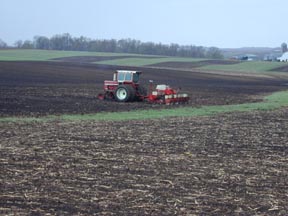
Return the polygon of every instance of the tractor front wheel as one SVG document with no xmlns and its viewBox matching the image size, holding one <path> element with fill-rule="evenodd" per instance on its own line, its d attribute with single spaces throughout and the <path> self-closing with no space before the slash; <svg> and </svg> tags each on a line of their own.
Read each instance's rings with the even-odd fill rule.
<svg viewBox="0 0 288 216">
<path fill-rule="evenodd" d="M 133 101 L 135 97 L 135 90 L 132 86 L 126 85 L 122 85 L 118 87 L 115 92 L 115 96 L 116 100 L 120 102 L 124 102 Z"/>
</svg>

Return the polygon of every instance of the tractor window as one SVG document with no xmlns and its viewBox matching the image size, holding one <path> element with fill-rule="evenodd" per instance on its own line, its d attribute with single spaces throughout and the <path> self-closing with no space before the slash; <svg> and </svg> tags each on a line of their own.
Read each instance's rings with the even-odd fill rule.
<svg viewBox="0 0 288 216">
<path fill-rule="evenodd" d="M 139 81 L 139 74 L 138 73 L 134 73 L 133 76 L 133 82 L 136 83 Z"/>
<path fill-rule="evenodd" d="M 118 72 L 118 78 L 117 76 L 118 80 L 119 81 L 124 81 L 125 74 L 123 73 Z"/>
<path fill-rule="evenodd" d="M 129 73 L 126 73 L 125 80 L 126 81 L 131 81 L 132 80 L 132 76 L 131 75 L 133 74 Z"/>
</svg>

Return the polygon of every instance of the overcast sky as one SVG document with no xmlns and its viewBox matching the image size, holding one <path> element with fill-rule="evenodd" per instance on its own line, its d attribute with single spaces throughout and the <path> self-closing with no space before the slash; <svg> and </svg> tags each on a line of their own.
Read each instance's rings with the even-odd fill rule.
<svg viewBox="0 0 288 216">
<path fill-rule="evenodd" d="M 117 39 L 130 38 L 140 40 L 144 42 L 148 41 L 166 43 L 164 44 L 176 43 L 183 45 L 216 46 L 220 48 L 255 47 L 279 47 L 282 42 L 288 42 L 287 12 L 288 8 L 288 0 L 0 0 L 0 38 L 11 46 L 17 40 L 32 40 L 35 35 L 51 37 L 56 34 L 69 33 L 73 36 L 84 36 L 94 39 Z"/>
</svg>

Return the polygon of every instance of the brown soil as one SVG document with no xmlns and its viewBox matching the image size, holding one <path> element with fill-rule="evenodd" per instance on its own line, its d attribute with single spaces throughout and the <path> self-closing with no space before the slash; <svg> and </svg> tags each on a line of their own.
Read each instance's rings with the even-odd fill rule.
<svg viewBox="0 0 288 216">
<path fill-rule="evenodd" d="M 273 69 L 273 71 L 284 72 L 288 72 L 288 65 L 284 66 L 282 66 L 275 69 Z"/>
<path fill-rule="evenodd" d="M 122 56 L 79 56 L 67 57 L 51 59 L 54 60 L 65 62 L 69 62 L 86 63 L 91 63 L 101 61 L 111 60 L 127 58 L 139 58 L 139 56 L 135 56 L 131 55 L 126 56 L 120 55 Z M 141 56 L 141 58 L 157 58 L 159 57 L 147 56 Z"/>
<path fill-rule="evenodd" d="M 0 215 L 287 215 L 288 167 L 288 109 L 284 108 L 277 111 L 224 114 L 211 117 L 175 118 L 141 121 L 109 122 L 81 121 L 18 122 L 0 122 Z M 114 69 L 135 69 L 143 71 L 142 83 L 147 83 L 151 78 L 156 83 L 165 83 L 176 87 L 180 86 L 192 97 L 189 106 L 242 103 L 260 100 L 263 95 L 288 88 L 285 84 L 287 80 L 270 79 L 258 77 L 238 77 L 177 70 L 125 67 L 117 67 L 73 62 L 0 62 L 0 116 L 31 116 L 70 113 L 92 113 L 106 111 L 118 111 L 153 108 L 167 108 L 167 106 L 153 105 L 137 102 L 128 104 L 96 100 L 96 96 L 102 90 L 103 80 L 111 79 Z"/>
<path fill-rule="evenodd" d="M 137 102 L 125 104 L 107 101 L 99 101 L 97 98 L 98 93 L 102 92 L 103 84 L 103 80 L 111 80 L 114 69 L 126 69 L 139 70 L 143 71 L 141 83 L 148 88 L 148 84 L 151 79 L 158 84 L 168 84 L 175 88 L 181 87 L 183 91 L 189 93 L 191 100 L 187 106 L 194 106 L 228 104 L 233 104 L 258 101 L 261 96 L 279 90 L 287 89 L 286 80 L 268 79 L 254 77 L 236 77 L 187 71 L 133 67 L 121 67 L 74 62 L 0 62 L 0 116 L 33 116 L 70 113 L 93 113 L 107 111 L 126 111 L 138 109 L 157 108 L 170 108 L 166 106 L 146 104 L 142 102 Z"/>
<path fill-rule="evenodd" d="M 187 69 L 196 68 L 213 64 L 213 65 L 217 64 L 224 65 L 236 64 L 240 63 L 239 61 L 227 60 L 203 60 L 205 61 L 189 62 L 173 62 L 175 61 L 159 63 L 151 65 L 149 65 L 155 67 L 172 68 L 183 68 Z"/>
<path fill-rule="evenodd" d="M 154 215 L 287 215 L 288 167 L 287 159 L 288 153 L 288 109 L 283 109 L 278 111 L 229 114 L 212 117 L 163 119 L 159 120 L 119 122 L 62 122 L 0 123 L 1 148 L 0 155 L 0 214 L 7 215 Z"/>
</svg>

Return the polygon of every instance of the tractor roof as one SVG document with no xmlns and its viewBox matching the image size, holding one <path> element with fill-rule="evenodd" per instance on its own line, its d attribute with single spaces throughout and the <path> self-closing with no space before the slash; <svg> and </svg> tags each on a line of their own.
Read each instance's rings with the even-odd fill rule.
<svg viewBox="0 0 288 216">
<path fill-rule="evenodd" d="M 116 70 L 117 73 L 120 73 L 118 72 L 123 73 L 136 73 L 140 74 L 141 72 L 142 71 L 137 71 L 123 70 Z"/>
</svg>

